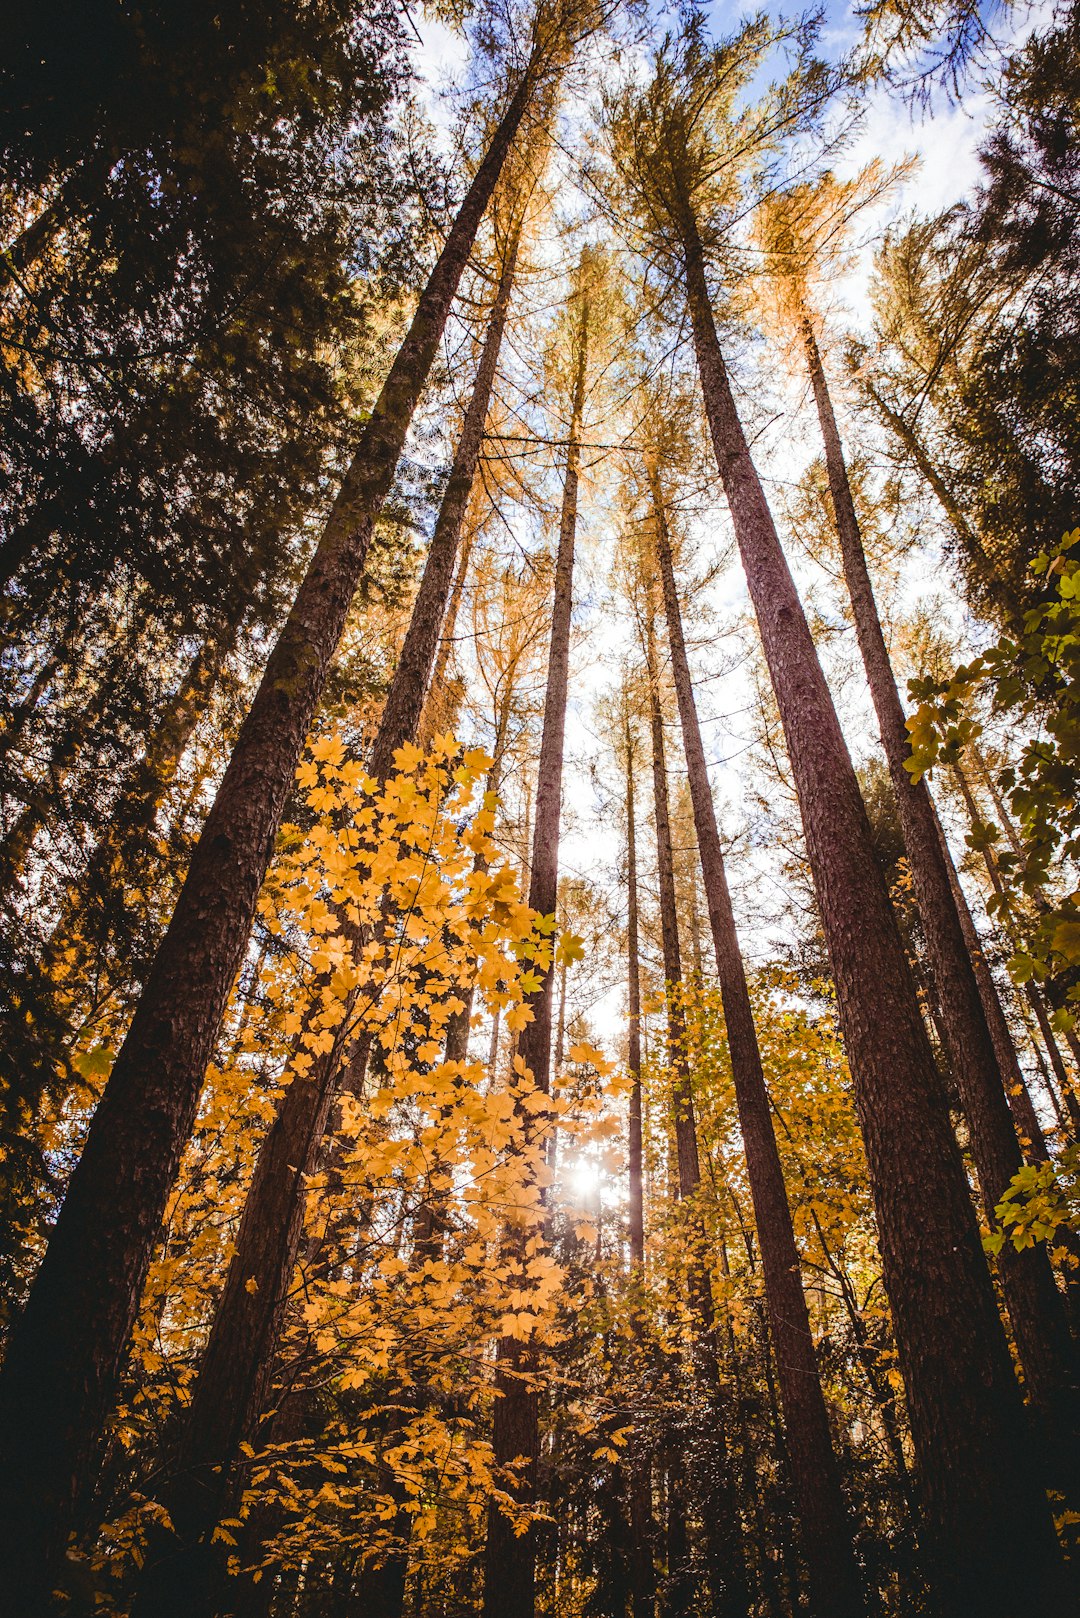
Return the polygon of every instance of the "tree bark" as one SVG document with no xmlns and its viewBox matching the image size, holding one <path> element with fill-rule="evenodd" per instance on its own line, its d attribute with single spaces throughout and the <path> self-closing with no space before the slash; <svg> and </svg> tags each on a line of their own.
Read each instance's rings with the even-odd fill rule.
<svg viewBox="0 0 1080 1618">
<path fill-rule="evenodd" d="M 227 1502 L 232 1471 L 240 1442 L 250 1435 L 261 1413 L 267 1368 L 271 1364 L 303 1232 L 305 1181 L 315 1169 L 348 1046 L 339 1036 L 331 1052 L 288 1087 L 257 1164 L 224 1291 L 211 1330 L 181 1441 L 179 1470 L 166 1500 L 178 1543 L 147 1565 L 138 1611 L 197 1618 L 203 1583 L 200 1566 L 215 1557 L 206 1540 Z M 409 626 L 369 758 L 368 773 L 382 781 L 392 770 L 395 752 L 411 739 L 417 725 L 451 584 L 457 547 L 476 469 L 512 288 L 520 230 L 516 228 L 506 253 L 472 393 Z M 356 1074 L 366 1066 L 367 1045 L 361 1038 L 349 1059 Z"/>
<path fill-rule="evenodd" d="M 804 310 L 801 333 L 825 449 L 827 473 L 859 645 L 885 751 L 926 940 L 930 970 L 943 1013 L 943 1031 L 950 1068 L 958 1086 L 987 1220 L 995 1225 L 995 1208 L 1024 1163 L 1006 1094 L 1007 1078 L 1001 1070 L 954 897 L 936 818 L 925 781 L 914 782 L 905 765 L 911 753 L 906 722 L 879 617 L 837 425 L 812 323 Z M 1040 1243 L 1020 1253 L 1011 1243 L 1002 1248 L 998 1268 L 1030 1399 L 1038 1412 L 1047 1465 L 1046 1481 L 1073 1493 L 1077 1430 L 1077 1394 L 1070 1336 L 1063 1300 L 1054 1280 L 1046 1248 Z"/>
<path fill-rule="evenodd" d="M 575 347 L 571 411 L 563 486 L 545 700 L 533 830 L 529 906 L 543 916 L 554 915 L 557 904 L 559 838 L 582 423 L 588 362 L 589 306 L 587 292 L 583 291 Z M 522 1505 L 535 1499 L 539 1450 L 539 1415 L 535 1376 L 536 1355 L 532 1345 L 506 1336 L 499 1342 L 492 1438 L 495 1464 L 502 1467 L 524 1459 L 513 1494 Z M 484 1564 L 483 1618 L 533 1618 L 535 1608 L 536 1528 L 518 1534 L 493 1499 L 489 1507 Z M 543 970 L 540 990 L 528 1000 L 535 1018 L 522 1029 L 517 1051 L 539 1090 L 547 1093 L 550 1087 L 550 1071 L 554 969 Z"/>
<path fill-rule="evenodd" d="M 819 1373 L 796 1243 L 727 878 L 689 668 L 659 472 L 650 469 L 658 557 L 698 845 L 722 999 L 737 1104 L 763 1268 L 772 1345 L 777 1370 L 796 1512 L 801 1526 L 812 1608 L 822 1618 L 859 1618 L 865 1607 Z"/>
<path fill-rule="evenodd" d="M 633 737 L 628 719 L 625 728 L 627 841 L 627 879 L 628 1063 L 632 1086 L 629 1104 L 628 1155 L 629 1222 L 631 1266 L 641 1268 L 644 1264 L 643 1152 L 641 1064 L 641 1027 L 638 891 Z"/>
<path fill-rule="evenodd" d="M 974 1606 L 987 1618 L 1011 1618 L 1034 1601 L 1052 1610 L 1063 1603 L 1060 1554 L 1042 1490 L 1031 1463 L 1024 1414 L 976 1225 L 966 1181 L 853 769 L 807 623 L 742 429 L 715 327 L 697 224 L 688 202 L 679 212 L 689 309 L 708 422 L 783 724 L 830 956 L 877 1216 L 884 1272 L 919 1461 L 933 1590 L 948 1618 L 966 1618 Z"/>
<path fill-rule="evenodd" d="M 26 1611 L 42 1607 L 116 1384 L 169 1191 L 193 1123 L 205 1070 L 248 938 L 255 907 L 293 776 L 365 561 L 373 523 L 388 493 L 402 446 L 484 211 L 541 74 L 531 59 L 507 105 L 417 306 L 243 726 L 190 865 L 188 875 L 90 1131 L 23 1316 L 12 1336 L 0 1384 L 0 1512 L 7 1590 Z"/>
<path fill-rule="evenodd" d="M 474 485 L 515 276 L 522 226 L 520 210 L 502 255 L 500 273 L 472 393 L 396 671 L 386 701 L 369 764 L 371 774 L 384 779 L 393 767 L 393 751 L 416 732 L 446 617 L 465 518 Z"/>
<path fill-rule="evenodd" d="M 677 914 L 665 744 L 655 638 L 655 623 L 650 584 L 645 584 L 648 595 L 645 613 L 645 651 L 648 683 L 657 864 L 665 990 L 667 999 L 668 1063 L 671 1073 L 679 1194 L 683 1198 L 692 1196 L 700 1181 L 696 1123 L 686 1037 L 685 1015 L 682 999 L 682 966 Z"/>
<path fill-rule="evenodd" d="M 728 1404 L 721 1385 L 712 1284 L 704 1223 L 699 1211 L 692 1209 L 687 1234 L 692 1247 L 687 1259 L 688 1288 L 694 1320 L 694 1367 L 713 1412 L 710 1430 L 702 1436 L 703 1463 L 693 1481 L 702 1494 L 707 1566 L 715 1618 L 747 1618 L 750 1598 L 742 1526 L 727 1440 Z M 662 944 L 668 1023 L 668 1064 L 671 1072 L 679 1199 L 692 1199 L 700 1184 L 700 1161 L 686 1029 L 665 748 L 651 580 L 647 580 L 644 631 L 651 731 L 655 821 Z"/>
</svg>

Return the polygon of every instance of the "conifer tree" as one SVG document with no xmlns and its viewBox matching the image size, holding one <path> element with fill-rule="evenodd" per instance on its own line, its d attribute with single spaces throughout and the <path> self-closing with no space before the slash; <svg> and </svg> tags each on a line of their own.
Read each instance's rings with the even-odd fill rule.
<svg viewBox="0 0 1080 1618">
<path fill-rule="evenodd" d="M 944 1041 L 969 1125 L 972 1150 L 988 1220 L 1023 1162 L 992 1037 L 953 895 L 942 842 L 926 783 L 914 781 L 906 766 L 910 756 L 906 720 L 880 620 L 835 415 L 820 352 L 812 302 L 812 284 L 836 258 L 845 215 L 855 204 L 860 182 L 844 188 L 828 178 L 770 199 L 761 217 L 760 234 L 782 314 L 798 334 L 811 384 L 824 444 L 829 486 L 858 640 L 883 743 L 926 938 L 930 969 L 941 1008 Z M 1047 1479 L 1071 1490 L 1070 1471 L 1077 1421 L 1069 1327 L 1045 1251 L 1002 1253 L 1002 1281 L 1030 1397 L 1041 1417 L 1043 1442 L 1053 1457 Z M 867 191 L 879 177 L 872 170 L 860 183 Z"/>
<path fill-rule="evenodd" d="M 595 20 L 541 7 L 532 17 L 527 58 L 513 72 L 516 81 L 395 359 L 243 726 L 190 865 L 184 886 L 93 1122 L 23 1317 L 12 1336 L 0 1383 L 5 1538 L 11 1590 L 36 1601 L 62 1546 L 113 1392 L 170 1185 L 192 1123 L 205 1069 L 247 941 L 258 893 L 292 777 L 365 561 L 373 523 L 384 500 L 483 213 L 523 120 L 541 86 L 562 68 L 579 34 Z"/>
<path fill-rule="evenodd" d="M 368 1046 L 365 1034 L 350 1038 L 343 1027 L 313 1069 L 289 1087 L 257 1163 L 226 1284 L 210 1333 L 177 1451 L 176 1474 L 166 1492 L 168 1513 L 179 1544 L 166 1547 L 149 1571 L 139 1600 L 144 1611 L 189 1613 L 206 1602 L 205 1578 L 213 1563 L 211 1532 L 229 1502 L 230 1476 L 241 1444 L 249 1439 L 260 1416 L 303 1230 L 306 1181 L 318 1168 L 320 1148 L 339 1085 L 361 1094 Z M 439 628 L 447 604 L 462 527 L 472 491 L 508 313 L 531 186 L 519 174 L 515 197 L 511 191 L 506 234 L 498 250 L 499 269 L 474 384 L 401 652 L 368 760 L 368 774 L 383 783 L 392 771 L 395 755 L 413 739 L 435 657 Z"/>
<path fill-rule="evenodd" d="M 558 860 L 581 448 L 590 359 L 590 339 L 595 343 L 596 304 L 602 268 L 596 254 L 585 248 L 575 273 L 566 313 L 569 335 L 566 394 L 569 407 L 541 743 L 538 767 L 529 892 L 529 906 L 541 916 L 555 917 L 558 894 Z M 535 1498 L 539 1454 L 538 1399 L 533 1348 L 508 1335 L 500 1340 L 493 1425 L 493 1453 L 497 1466 L 521 1465 L 516 1498 L 526 1503 Z M 532 1618 L 535 1601 L 535 1527 L 518 1532 L 494 1500 L 489 1512 L 484 1564 L 484 1618 Z M 530 1000 L 531 1017 L 518 1039 L 517 1057 L 542 1093 L 550 1092 L 554 971 L 550 965 L 542 970 L 540 987 Z M 528 1239 L 525 1232 L 513 1233 L 518 1240 Z"/>
<path fill-rule="evenodd" d="M 803 1290 L 801 1270 L 725 868 L 686 651 L 661 471 L 655 459 L 649 467 L 651 513 L 699 847 L 742 1133 L 766 1287 L 771 1339 L 776 1362 L 794 1492 L 815 1609 L 844 1618 L 862 1613 L 864 1607 Z"/>
<path fill-rule="evenodd" d="M 701 1182 L 701 1164 L 684 1001 L 683 970 L 676 897 L 663 711 L 655 620 L 656 574 L 653 557 L 646 553 L 642 570 L 644 651 L 652 751 L 654 816 L 667 1025 L 668 1064 L 675 1145 L 674 1197 L 690 1204 L 688 1229 L 691 1245 L 687 1266 L 694 1335 L 693 1366 L 707 1400 L 711 1426 L 677 1476 L 676 1490 L 703 1489 L 704 1529 L 709 1587 L 714 1610 L 724 1618 L 740 1618 L 749 1613 L 750 1595 L 746 1557 L 727 1432 L 729 1402 L 722 1394 L 712 1284 L 704 1225 L 694 1201 Z"/>
<path fill-rule="evenodd" d="M 1035 1587 L 1051 1605 L 1061 1599 L 1061 1559 L 1030 1451 L 1023 1409 L 942 1094 L 846 745 L 739 417 L 717 329 L 708 276 L 710 250 L 738 202 L 738 157 L 765 144 L 821 99 L 821 73 L 802 72 L 735 124 L 734 98 L 768 43 L 761 25 L 716 51 L 705 48 L 695 32 L 657 61 L 655 78 L 639 98 L 630 92 L 613 120 L 614 160 L 651 242 L 682 280 L 707 418 L 784 728 L 829 953 L 875 1195 L 884 1264 L 920 1469 L 928 1566 L 936 1601 L 950 1614 L 968 1610 L 974 1591 L 987 1611 L 1005 1616 Z M 1007 1545 L 990 1524 L 1008 1517 L 1012 1526 Z"/>
</svg>

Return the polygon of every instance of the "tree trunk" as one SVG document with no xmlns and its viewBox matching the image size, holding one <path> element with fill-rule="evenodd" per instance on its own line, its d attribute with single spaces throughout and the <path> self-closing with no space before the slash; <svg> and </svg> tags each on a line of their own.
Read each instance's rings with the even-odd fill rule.
<svg viewBox="0 0 1080 1618">
<path fill-rule="evenodd" d="M 914 782 L 905 765 L 910 756 L 908 731 L 876 605 L 839 434 L 812 324 L 804 311 L 801 332 L 825 447 L 827 472 L 857 636 L 890 773 L 927 944 L 930 971 L 942 1010 L 946 1051 L 968 1124 L 971 1148 L 988 1223 L 994 1225 L 996 1207 L 1024 1162 L 1006 1095 L 1007 1080 L 999 1064 L 953 894 L 937 821 L 925 781 Z M 1029 1396 L 1039 1416 L 1048 1464 L 1046 1481 L 1073 1494 L 1077 1431 L 1077 1395 L 1068 1322 L 1043 1243 L 1019 1252 L 1009 1242 L 1002 1250 L 998 1267 Z"/>
<path fill-rule="evenodd" d="M 655 827 L 664 978 L 667 999 L 668 1063 L 671 1073 L 679 1194 L 683 1198 L 692 1196 L 700 1181 L 696 1123 L 686 1036 L 680 940 L 678 928 L 664 733 L 655 640 L 655 626 L 650 584 L 645 585 L 649 595 L 645 615 L 645 650 L 648 681 Z"/>
<path fill-rule="evenodd" d="M 483 213 L 539 76 L 530 61 L 505 111 L 421 297 L 243 726 L 197 847 L 172 918 L 94 1120 L 23 1316 L 13 1333 L 0 1384 L 0 1507 L 7 1586 L 28 1611 L 41 1606 L 112 1398 L 166 1203 L 195 1114 L 204 1074 L 248 937 L 259 891 L 295 771 L 365 560 L 372 526 L 389 490 L 413 412 L 427 378 Z"/>
<path fill-rule="evenodd" d="M 968 520 L 926 446 L 901 413 L 891 407 L 869 380 L 863 379 L 863 388 L 885 422 L 910 455 L 915 466 L 936 497 L 962 547 L 984 572 L 990 596 L 1000 605 L 1009 607 L 1008 588 L 1001 571 L 987 553 L 977 533 Z"/>
<path fill-rule="evenodd" d="M 641 1064 L 639 926 L 633 737 L 628 719 L 625 729 L 627 841 L 627 877 L 628 1063 L 632 1085 L 629 1108 L 628 1157 L 629 1219 L 631 1266 L 641 1268 L 644 1263 L 643 1154 Z"/>
<path fill-rule="evenodd" d="M 702 1493 L 707 1562 L 712 1603 L 716 1618 L 745 1618 L 749 1610 L 749 1588 L 742 1528 L 727 1441 L 728 1412 L 718 1365 L 715 1315 L 705 1229 L 700 1213 L 693 1209 L 687 1234 L 691 1247 L 687 1261 L 688 1289 L 695 1323 L 694 1366 L 713 1412 L 709 1431 L 699 1437 L 703 1462 L 692 1482 Z M 662 944 L 668 1019 L 668 1061 L 671 1072 L 678 1175 L 679 1199 L 692 1199 L 700 1183 L 700 1162 L 686 1029 L 665 749 L 651 581 L 646 581 L 645 648 L 648 682 Z"/>
<path fill-rule="evenodd" d="M 249 1436 L 262 1408 L 266 1367 L 271 1363 L 303 1231 L 305 1180 L 315 1170 L 346 1048 L 337 1040 L 332 1051 L 287 1090 L 256 1167 L 224 1293 L 212 1326 L 181 1443 L 180 1470 L 167 1504 L 180 1543 L 155 1562 L 148 1562 L 139 1608 L 148 1615 L 172 1612 L 198 1618 L 199 1565 L 207 1559 L 206 1540 L 227 1502 L 232 1467 L 241 1441 Z M 476 468 L 512 286 L 519 232 L 515 232 L 507 251 L 472 394 L 408 630 L 372 748 L 367 770 L 376 779 L 387 778 L 397 750 L 410 740 L 419 717 L 452 577 L 456 550 Z M 361 1039 L 351 1061 L 356 1070 L 366 1064 L 367 1046 Z M 195 1583 L 189 1587 L 185 1570 L 190 1566 Z"/>
<path fill-rule="evenodd" d="M 519 211 L 503 253 L 499 279 L 473 389 L 414 606 L 369 763 L 370 773 L 382 780 L 393 767 L 393 751 L 416 732 L 446 616 L 463 527 L 474 484 L 514 282 L 522 225 Z"/>
<path fill-rule="evenodd" d="M 727 879 L 689 669 L 659 473 L 650 470 L 658 556 L 698 844 L 722 998 L 735 1091 L 763 1267 L 771 1335 L 787 1437 L 794 1499 L 801 1530 L 813 1611 L 821 1618 L 857 1618 L 865 1609 L 804 1294 L 801 1269 Z"/>
<path fill-rule="evenodd" d="M 589 301 L 583 292 L 574 360 L 574 377 L 561 510 L 543 724 L 537 782 L 528 905 L 543 916 L 554 915 L 557 904 L 559 838 L 581 438 L 588 359 Z M 521 1504 L 535 1500 L 539 1451 L 538 1400 L 533 1374 L 537 1356 L 531 1345 L 506 1336 L 499 1343 L 493 1423 L 494 1461 L 499 1467 L 524 1458 L 513 1493 Z M 536 1528 L 518 1534 L 493 1499 L 489 1507 L 484 1565 L 483 1618 L 533 1618 L 535 1607 Z M 549 1091 L 554 970 L 550 967 L 542 973 L 541 989 L 528 1000 L 535 1018 L 521 1030 L 517 1051 L 539 1090 Z M 508 1233 L 508 1241 L 520 1240 L 522 1232 Z"/>
<path fill-rule="evenodd" d="M 632 1085 L 629 1103 L 628 1159 L 629 1228 L 631 1273 L 640 1279 L 644 1271 L 643 1120 L 641 1072 L 641 1018 L 638 879 L 635 798 L 635 754 L 633 733 L 627 716 L 624 734 L 626 772 L 627 884 L 628 1064 Z M 650 1458 L 636 1447 L 626 1468 L 630 1538 L 629 1560 L 632 1575 L 631 1618 L 656 1618 L 656 1577 L 653 1553 L 654 1530 Z"/>
<path fill-rule="evenodd" d="M 933 1589 L 942 1612 L 961 1618 L 976 1608 L 987 1618 L 1010 1618 L 1033 1602 L 1052 1610 L 1062 1604 L 1060 1555 L 1043 1493 L 1030 1461 L 1027 1427 L 963 1171 L 857 782 L 806 620 L 737 413 L 715 327 L 696 221 L 688 206 L 681 214 L 688 301 L 706 412 L 784 729 L 831 962 L 878 1220 L 882 1259 L 920 1467 Z"/>
<path fill-rule="evenodd" d="M 456 625 L 478 526 L 471 517 L 467 516 L 451 593 L 444 621 L 441 628 L 437 654 L 418 729 L 418 743 L 422 751 L 428 751 L 444 715 L 449 708 L 447 672 L 455 635 Z"/>
</svg>

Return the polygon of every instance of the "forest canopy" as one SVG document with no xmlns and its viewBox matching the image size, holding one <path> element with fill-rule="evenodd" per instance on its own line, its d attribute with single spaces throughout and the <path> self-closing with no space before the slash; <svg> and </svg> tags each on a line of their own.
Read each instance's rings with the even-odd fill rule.
<svg viewBox="0 0 1080 1618">
<path fill-rule="evenodd" d="M 0 1607 L 18 1618 L 1046 1618 L 1077 1610 L 1080 1542 L 1080 10 L 891 0 L 804 16 L 628 1 L 38 0 L 0 38 Z"/>
</svg>

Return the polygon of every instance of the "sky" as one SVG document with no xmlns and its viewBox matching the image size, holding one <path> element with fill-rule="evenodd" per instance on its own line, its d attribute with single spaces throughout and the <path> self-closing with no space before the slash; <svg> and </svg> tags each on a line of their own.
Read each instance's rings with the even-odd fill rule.
<svg viewBox="0 0 1080 1618">
<path fill-rule="evenodd" d="M 726 831 L 754 832 L 750 847 L 733 864 L 732 883 L 737 911 L 743 909 L 742 943 L 751 963 L 767 958 L 776 949 L 780 894 L 779 852 L 760 831 L 760 812 L 753 809 L 749 709 L 752 703 L 745 586 L 733 559 L 713 588 L 705 615 L 706 634 L 691 646 L 691 662 L 698 662 L 698 696 L 714 791 Z M 577 605 L 567 735 L 561 870 L 593 881 L 618 914 L 623 902 L 617 874 L 622 858 L 622 832 L 610 800 L 612 772 L 603 765 L 607 747 L 596 701 L 611 684 L 629 636 L 628 624 L 612 609 L 609 590 L 610 542 L 601 511 L 584 503 L 575 591 Z M 832 318 L 848 329 L 869 330 L 871 273 L 875 243 L 890 224 L 911 213 L 934 214 L 971 195 L 979 179 L 978 147 L 995 112 L 992 95 L 974 86 L 959 105 L 942 99 L 926 114 L 915 113 L 900 95 L 882 88 L 869 99 L 857 128 L 833 166 L 840 178 L 851 177 L 875 156 L 889 165 L 910 155 L 919 164 L 893 195 L 862 217 L 862 249 L 831 289 Z M 755 444 L 755 457 L 774 506 L 818 449 L 816 421 L 806 407 L 806 389 L 784 384 L 768 402 L 775 416 Z M 439 23 L 423 20 L 414 52 L 426 110 L 446 151 L 469 56 L 463 39 Z M 850 633 L 840 633 L 824 658 L 855 760 L 877 751 L 869 703 Z M 592 1034 L 617 1054 L 626 991 L 617 960 L 606 984 L 591 978 L 580 985 L 579 1002 L 588 1006 Z M 961 613 L 933 546 L 897 580 L 897 603 L 905 606 L 944 593 L 940 611 Z M 694 536 L 704 565 L 730 547 L 726 514 L 722 506 L 699 517 Z M 859 24 L 848 8 L 834 7 L 827 16 L 822 43 L 837 54 L 854 38 Z M 789 547 L 789 558 L 801 588 L 811 595 L 834 587 Z M 726 32 L 741 14 L 726 2 L 709 8 L 715 31 Z M 589 113 L 581 103 L 566 111 L 571 130 Z M 841 386 L 836 397 L 842 432 L 849 424 Z M 649 820 L 649 805 L 643 789 L 639 817 Z M 1021 26 L 1025 33 L 1039 17 L 1037 10 Z"/>
</svg>

